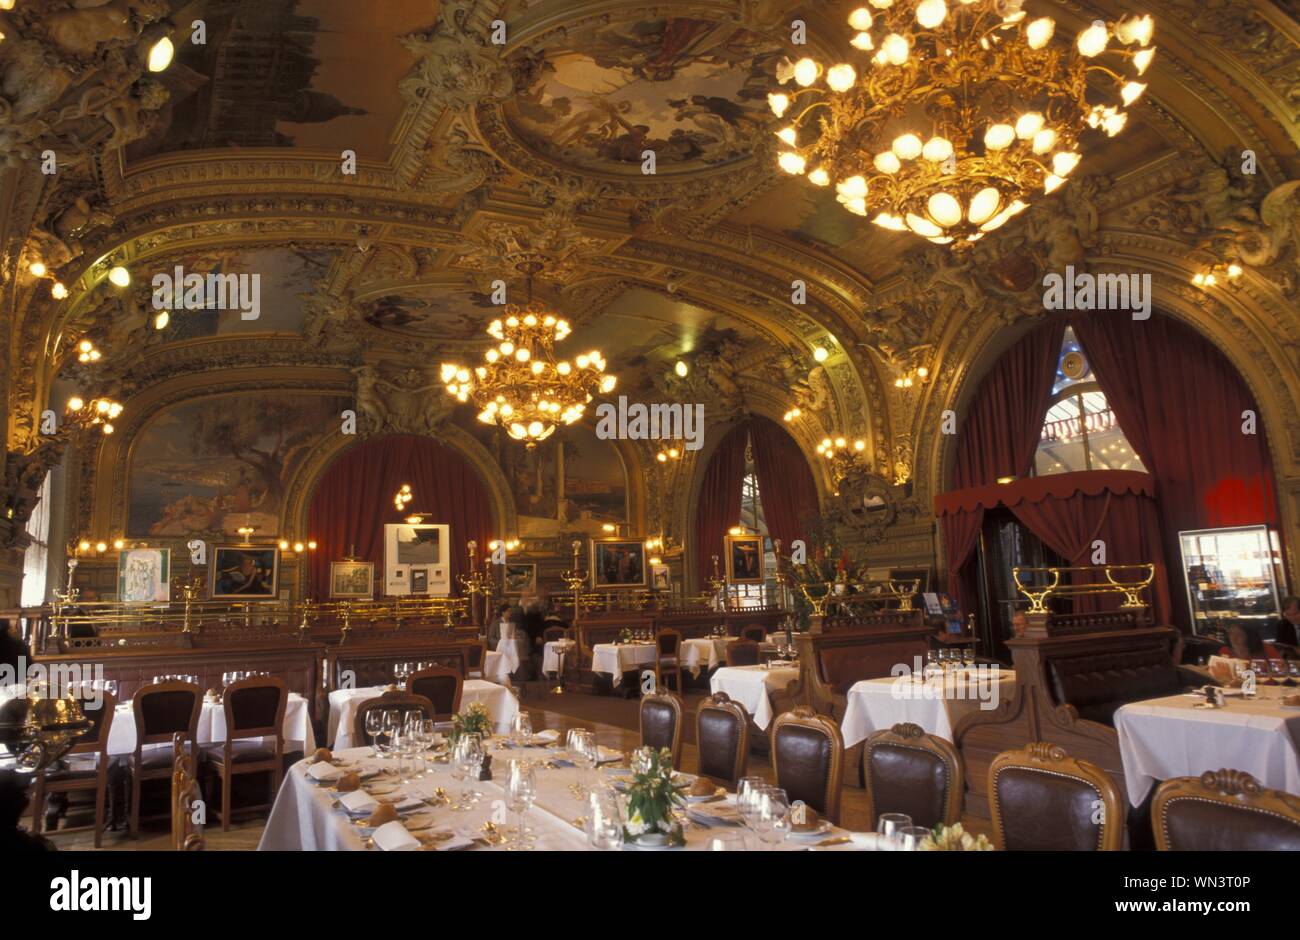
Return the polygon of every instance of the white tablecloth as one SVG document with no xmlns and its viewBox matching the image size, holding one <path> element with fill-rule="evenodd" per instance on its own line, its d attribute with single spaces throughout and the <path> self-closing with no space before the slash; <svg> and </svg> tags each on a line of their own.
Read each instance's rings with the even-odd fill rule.
<svg viewBox="0 0 1300 940">
<path fill-rule="evenodd" d="M 1179 695 L 1123 705 L 1115 714 L 1115 724 L 1130 804 L 1139 806 L 1154 783 L 1172 778 L 1199 775 L 1208 770 L 1233 769 L 1250 773 L 1264 786 L 1300 796 L 1300 709 L 1283 707 L 1279 700 L 1283 692 L 1276 687 L 1261 686 L 1256 700 L 1228 697 L 1225 707 L 1218 709 L 1199 709 L 1195 707 L 1202 698 Z"/>
<path fill-rule="evenodd" d="M 498 642 L 496 651 L 501 657 L 502 668 L 507 675 L 515 673 L 529 657 L 527 637 L 514 638 L 510 637 L 502 637 Z"/>
<path fill-rule="evenodd" d="M 506 810 L 504 786 L 511 757 L 533 760 L 537 785 L 536 803 L 525 819 L 536 840 L 536 851 L 579 851 L 589 849 L 585 834 L 573 821 L 586 814 L 586 802 L 575 798 L 569 788 L 580 780 L 580 771 L 572 768 L 547 769 L 544 762 L 568 756 L 560 749 L 499 749 L 493 741 L 492 781 L 477 781 L 471 786 L 482 795 L 477 804 L 465 811 L 455 811 L 444 805 L 420 808 L 419 813 L 433 815 L 434 828 L 473 837 L 496 812 L 499 825 L 508 825 L 512 834 L 519 817 Z M 271 851 L 322 850 L 363 850 L 366 844 L 358 827 L 333 805 L 336 794 L 306 778 L 306 762 L 295 765 L 287 775 L 269 817 L 258 848 Z M 385 799 L 410 796 L 424 799 L 440 786 L 453 798 L 458 797 L 467 785 L 452 778 L 448 764 L 434 762 L 432 775 L 407 783 Z M 741 827 L 716 824 L 707 828 L 685 825 L 686 850 L 704 850 L 713 836 L 731 832 L 746 840 L 747 847 L 759 849 L 759 843 Z M 369 748 L 344 751 L 337 756 L 390 770 L 396 764 L 392 760 L 369 760 Z M 806 849 L 809 843 L 788 841 L 776 847 L 784 852 Z M 852 845 L 825 846 L 824 851 L 852 851 Z M 589 781 L 596 782 L 598 774 L 609 776 L 604 770 L 590 772 Z M 475 852 L 491 849 L 476 842 Z"/>
<path fill-rule="evenodd" d="M 495 683 L 505 686 L 510 686 L 510 677 L 512 670 L 508 666 L 506 658 L 502 653 L 495 651 L 487 651 L 484 659 L 483 678 Z"/>
<path fill-rule="evenodd" d="M 544 649 L 542 671 L 547 674 L 553 674 L 558 672 L 560 668 L 560 654 L 564 653 L 564 664 L 566 669 L 573 665 L 576 654 L 576 643 L 571 640 L 560 640 L 545 642 Z"/>
<path fill-rule="evenodd" d="M 300 741 L 305 754 L 309 755 L 317 749 L 305 698 L 296 693 L 289 693 L 282 728 L 287 750 L 291 741 L 296 748 Z M 135 752 L 136 732 L 132 703 L 128 701 L 118 705 L 109 735 L 108 748 L 110 755 L 123 755 Z M 204 701 L 197 725 L 197 739 L 200 745 L 223 743 L 226 738 L 226 724 L 223 704 Z M 172 747 L 170 743 L 158 746 Z"/>
<path fill-rule="evenodd" d="M 620 684 L 624 672 L 647 666 L 653 668 L 656 658 L 656 646 L 652 643 L 634 643 L 626 644 L 604 643 L 593 646 L 592 672 L 611 674 L 613 686 Z"/>
<path fill-rule="evenodd" d="M 725 692 L 730 698 L 744 706 L 759 729 L 766 729 L 774 716 L 770 696 L 773 691 L 782 691 L 799 676 L 799 667 L 778 667 L 769 669 L 759 665 L 753 666 L 722 667 L 713 673 L 710 682 L 711 692 Z"/>
<path fill-rule="evenodd" d="M 683 668 L 687 670 L 694 676 L 698 676 L 701 669 L 712 670 L 725 662 L 727 646 L 735 641 L 737 637 L 707 637 L 705 638 L 693 638 L 684 640 L 681 647 L 681 663 Z"/>
<path fill-rule="evenodd" d="M 353 718 L 360 703 L 381 695 L 385 687 L 371 687 L 333 690 L 329 695 L 329 709 L 328 736 L 332 749 L 342 749 L 352 747 L 355 743 L 352 736 Z M 463 683 L 460 709 L 462 713 L 472 702 L 481 702 L 489 709 L 496 730 L 504 732 L 509 730 L 514 717 L 518 710 L 518 701 L 510 689 L 485 680 L 469 679 Z"/>
<path fill-rule="evenodd" d="M 999 701 L 1014 692 L 1014 670 L 960 670 L 959 676 L 948 676 L 946 680 L 914 681 L 912 676 L 888 677 L 859 681 L 852 686 L 847 695 L 847 708 L 841 727 L 846 749 L 864 740 L 871 734 L 902 722 L 916 723 L 927 732 L 951 741 L 953 728 L 961 717 L 973 710 L 996 708 Z"/>
</svg>

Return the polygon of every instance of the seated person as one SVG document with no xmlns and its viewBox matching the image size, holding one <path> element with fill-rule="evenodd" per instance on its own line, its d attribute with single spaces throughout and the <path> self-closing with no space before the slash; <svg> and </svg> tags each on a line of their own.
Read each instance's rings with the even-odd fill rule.
<svg viewBox="0 0 1300 940">
<path fill-rule="evenodd" d="M 1228 644 L 1220 649 L 1219 655 L 1249 661 L 1264 659 L 1282 659 L 1281 653 L 1270 643 L 1265 642 L 1259 632 L 1244 624 L 1234 623 L 1227 628 Z"/>
<path fill-rule="evenodd" d="M 1272 625 L 1276 643 L 1292 647 L 1300 647 L 1300 598 L 1293 595 L 1282 598 L 1281 602 L 1282 614 Z"/>
</svg>

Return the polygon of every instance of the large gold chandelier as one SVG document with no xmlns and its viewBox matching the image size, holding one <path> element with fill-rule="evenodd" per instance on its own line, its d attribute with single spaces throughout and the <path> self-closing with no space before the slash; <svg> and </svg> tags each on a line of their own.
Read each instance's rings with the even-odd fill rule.
<svg viewBox="0 0 1300 940">
<path fill-rule="evenodd" d="M 597 349 L 578 356 L 572 361 L 554 359 L 554 344 L 568 336 L 572 327 L 541 304 L 533 301 L 526 306 L 506 305 L 506 318 L 493 320 L 485 331 L 499 342 L 484 353 L 485 364 L 472 369 L 460 365 L 443 363 L 440 374 L 448 392 L 461 402 L 472 400 L 479 409 L 478 421 L 501 426 L 513 439 L 527 442 L 530 447 L 552 435 L 559 424 L 569 425 L 579 420 L 596 393 L 610 393 L 616 385 L 616 376 L 605 374 L 606 361 Z"/>
<path fill-rule="evenodd" d="M 857 68 L 848 62 L 826 67 L 811 58 L 783 62 L 776 75 L 783 87 L 792 82 L 797 88 L 768 94 L 775 115 L 791 119 L 776 134 L 786 146 L 778 157 L 780 168 L 820 186 L 834 186 L 845 208 L 888 229 L 913 232 L 939 244 L 969 245 L 1025 209 L 1035 192 L 1051 193 L 1062 185 L 1080 161 L 1079 137 L 1087 127 L 1115 136 L 1126 125 L 1126 111 L 1147 89 L 1141 79 L 1154 57 L 1152 17 L 1129 16 L 1116 23 L 1093 21 L 1067 46 L 1052 42 L 1057 26 L 1051 17 L 1028 18 L 1020 0 L 874 0 L 849 15 L 853 46 L 869 58 Z M 1087 80 L 1099 74 L 1114 82 L 1118 97 L 1112 102 L 1089 102 Z"/>
</svg>

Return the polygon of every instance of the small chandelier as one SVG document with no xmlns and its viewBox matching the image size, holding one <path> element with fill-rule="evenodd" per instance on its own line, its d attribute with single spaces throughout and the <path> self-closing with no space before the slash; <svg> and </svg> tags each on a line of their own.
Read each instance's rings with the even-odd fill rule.
<svg viewBox="0 0 1300 940">
<path fill-rule="evenodd" d="M 1032 194 L 1057 190 L 1080 162 L 1079 137 L 1089 126 L 1113 137 L 1126 125 L 1126 111 L 1147 89 L 1141 79 L 1154 57 L 1152 18 L 1148 15 L 1108 23 L 1098 19 L 1079 33 L 1071 47 L 1051 44 L 1057 23 L 1046 15 L 1029 21 L 1020 0 L 874 0 L 850 14 L 851 45 L 870 58 L 860 70 L 847 62 L 827 67 L 810 58 L 781 63 L 776 76 L 783 87 L 793 80 L 796 90 L 767 95 L 777 117 L 792 116 L 776 134 L 785 146 L 778 158 L 780 168 L 820 186 L 835 186 L 840 204 L 888 229 L 913 232 L 939 244 L 970 245 L 1027 208 Z M 1089 103 L 1087 79 L 1097 73 L 1115 82 L 1119 103 Z M 1104 54 L 1115 68 L 1098 63 Z"/>
<path fill-rule="evenodd" d="M 461 402 L 474 401 L 480 422 L 500 425 L 513 439 L 527 442 L 530 447 L 552 435 L 559 424 L 571 425 L 580 419 L 596 393 L 609 393 L 616 387 L 616 376 L 603 374 L 607 364 L 601 353 L 595 350 L 569 360 L 555 360 L 553 346 L 572 332 L 569 324 L 536 301 L 525 306 L 507 305 L 505 318 L 493 320 L 485 331 L 499 342 L 484 353 L 486 364 L 472 369 L 454 364 L 442 364 L 441 377 L 449 393 Z"/>
<path fill-rule="evenodd" d="M 827 460 L 836 481 L 842 480 L 853 472 L 865 451 L 866 442 L 860 438 L 850 443 L 845 437 L 828 438 L 822 440 L 817 447 L 817 454 Z"/>
</svg>

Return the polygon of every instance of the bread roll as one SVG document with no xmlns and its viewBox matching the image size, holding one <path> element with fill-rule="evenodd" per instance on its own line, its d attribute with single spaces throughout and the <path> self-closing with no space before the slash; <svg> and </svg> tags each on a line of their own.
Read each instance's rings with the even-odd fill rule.
<svg viewBox="0 0 1300 940">
<path fill-rule="evenodd" d="M 398 813 L 392 804 L 386 803 L 381 803 L 372 813 L 366 823 L 371 827 L 378 827 L 387 823 L 398 819 Z"/>
<path fill-rule="evenodd" d="M 330 762 L 334 759 L 332 753 L 329 748 L 321 747 L 314 752 L 313 759 L 316 762 Z"/>
<path fill-rule="evenodd" d="M 354 772 L 344 774 L 344 775 L 338 779 L 337 788 L 338 792 L 349 792 L 359 790 L 361 782 L 359 775 Z"/>
</svg>

